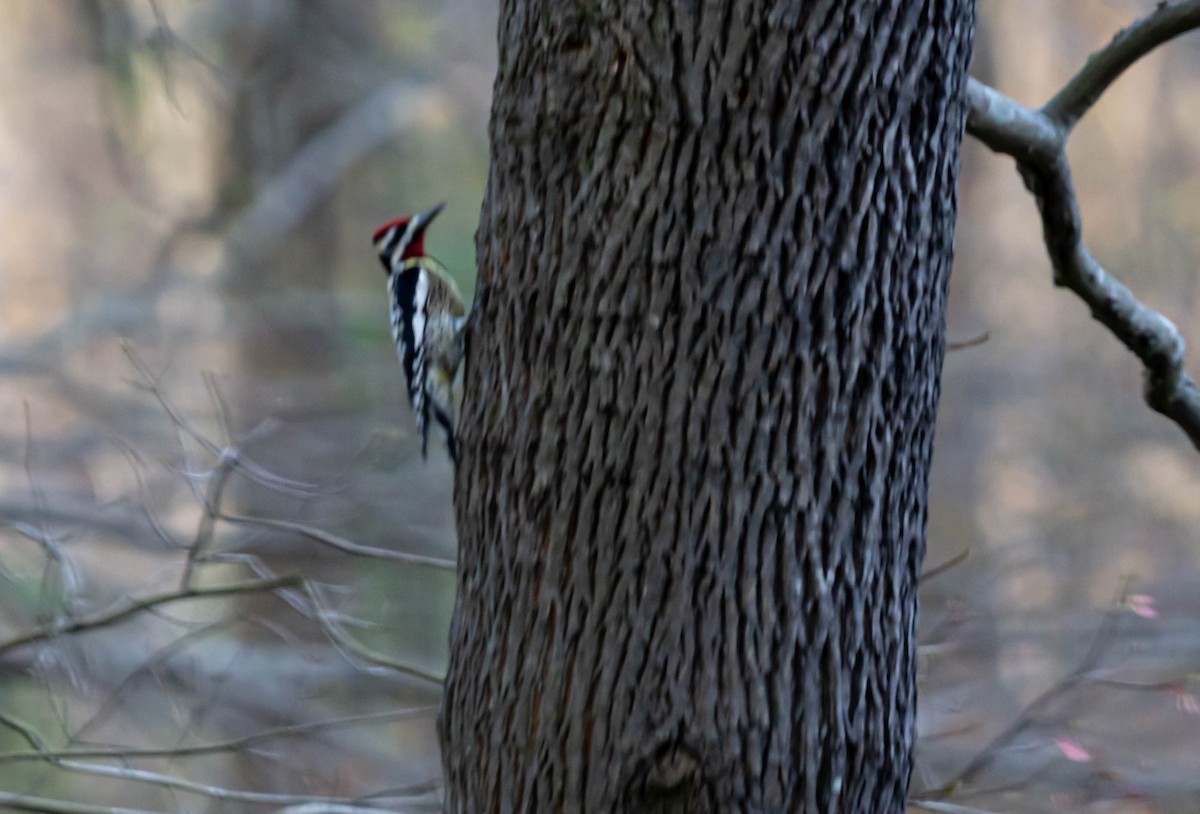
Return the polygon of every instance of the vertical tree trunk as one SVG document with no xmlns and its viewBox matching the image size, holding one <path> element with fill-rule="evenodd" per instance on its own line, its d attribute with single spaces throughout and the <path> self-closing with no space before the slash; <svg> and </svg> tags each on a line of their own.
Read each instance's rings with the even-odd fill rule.
<svg viewBox="0 0 1200 814">
<path fill-rule="evenodd" d="M 965 76 L 973 25 L 973 0 L 624 0 L 504 0 L 492 127 L 492 168 L 479 236 L 480 274 L 489 287 L 479 330 L 471 337 L 456 501 L 462 564 L 442 722 L 448 811 L 901 812 L 910 776 L 915 704 L 914 634 L 952 234 Z"/>
</svg>

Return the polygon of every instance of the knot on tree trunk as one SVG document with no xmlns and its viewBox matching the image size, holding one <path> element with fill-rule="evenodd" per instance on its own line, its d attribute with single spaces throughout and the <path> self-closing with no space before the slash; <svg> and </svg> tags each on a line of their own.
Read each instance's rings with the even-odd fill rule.
<svg viewBox="0 0 1200 814">
<path fill-rule="evenodd" d="M 710 777 L 706 777 L 698 755 L 688 746 L 677 743 L 666 743 L 659 747 L 650 758 L 636 768 L 626 787 L 626 812 L 655 812 L 659 814 L 673 814 L 677 812 L 686 812 L 698 814 L 715 811 L 715 796 Z"/>
</svg>

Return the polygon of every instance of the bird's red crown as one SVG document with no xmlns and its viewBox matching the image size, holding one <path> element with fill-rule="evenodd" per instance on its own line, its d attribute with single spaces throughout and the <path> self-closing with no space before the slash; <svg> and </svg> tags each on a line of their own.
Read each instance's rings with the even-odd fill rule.
<svg viewBox="0 0 1200 814">
<path fill-rule="evenodd" d="M 402 235 L 412 219 L 409 215 L 389 221 L 378 228 L 373 235 L 373 242 L 378 244 L 391 229 L 395 228 L 397 235 Z M 404 252 L 404 258 L 424 256 L 423 237 L 424 230 L 420 229 L 412 237 Z"/>
<path fill-rule="evenodd" d="M 412 217 L 404 216 L 390 221 L 380 226 L 374 233 L 372 238 L 374 242 L 378 242 L 391 228 L 395 227 L 401 232 L 406 228 Z"/>
</svg>

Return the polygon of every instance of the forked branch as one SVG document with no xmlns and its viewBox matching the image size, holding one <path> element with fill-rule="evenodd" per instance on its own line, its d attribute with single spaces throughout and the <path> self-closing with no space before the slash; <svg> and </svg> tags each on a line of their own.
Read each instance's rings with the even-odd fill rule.
<svg viewBox="0 0 1200 814">
<path fill-rule="evenodd" d="M 1083 241 L 1079 203 L 1072 182 L 1066 147 L 1072 128 L 1122 72 L 1160 44 L 1200 26 L 1200 0 L 1185 0 L 1175 3 L 1160 3 L 1154 11 L 1117 35 L 1109 45 L 1097 52 L 1051 101 L 1039 109 L 1029 108 L 972 78 L 968 87 L 968 132 L 992 150 L 1014 157 L 1024 182 L 1035 197 L 1043 223 L 1043 235 L 1054 270 L 1054 283 L 1074 291 L 1089 307 L 1093 315 L 1142 361 L 1145 370 L 1144 395 L 1150 407 L 1176 423 L 1200 450 L 1200 390 L 1185 369 L 1185 341 L 1176 326 L 1163 315 L 1140 302 L 1128 288 L 1101 266 Z"/>
</svg>

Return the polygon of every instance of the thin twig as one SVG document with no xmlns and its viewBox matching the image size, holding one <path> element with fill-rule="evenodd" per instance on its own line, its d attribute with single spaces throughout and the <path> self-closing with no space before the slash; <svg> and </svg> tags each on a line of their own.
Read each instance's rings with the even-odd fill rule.
<svg viewBox="0 0 1200 814">
<path fill-rule="evenodd" d="M 162 748 L 75 748 L 55 751 L 38 745 L 40 739 L 21 722 L 0 717 L 0 723 L 19 732 L 38 751 L 0 753 L 0 763 L 71 759 L 103 759 L 126 760 L 156 758 L 184 758 L 236 751 L 266 742 L 338 729 L 380 723 L 390 723 L 428 716 L 438 710 L 434 705 L 344 717 L 327 720 L 282 726 L 257 732 L 241 737 L 209 744 Z"/>
<path fill-rule="evenodd" d="M 289 805 L 315 803 L 339 804 L 354 803 L 356 798 L 329 798 L 313 795 L 245 791 L 185 779 L 153 771 L 124 767 L 102 765 L 70 760 L 55 761 L 57 766 L 70 771 L 130 781 L 147 783 L 164 788 L 191 793 L 218 800 L 264 805 Z"/>
<path fill-rule="evenodd" d="M 280 810 L 277 814 L 404 814 L 398 810 L 356 805 L 336 804 L 317 802 L 310 802 L 299 805 L 289 806 Z"/>
<path fill-rule="evenodd" d="M 7 810 L 29 812 L 37 812 L 41 814 L 164 814 L 161 812 L 117 806 L 94 805 L 68 802 L 8 792 L 0 790 L 0 806 Z"/>
<path fill-rule="evenodd" d="M 137 518 L 120 507 L 109 504 L 103 506 L 76 504 L 71 503 L 67 497 L 63 497 L 45 508 L 44 514 L 47 521 L 59 524 L 85 526 L 90 533 L 106 535 L 128 541 L 141 547 L 141 534 L 143 530 Z M 14 499 L 6 495 L 0 497 L 0 516 L 15 517 L 27 516 L 40 510 L 33 503 Z"/>
<path fill-rule="evenodd" d="M 181 582 L 181 589 L 186 590 L 190 588 L 196 564 L 201 559 L 212 540 L 216 521 L 221 512 L 221 505 L 226 484 L 237 463 L 239 455 L 237 448 L 227 447 L 221 450 L 217 465 L 212 474 L 204 499 L 203 510 L 194 540 L 188 550 Z"/>
<path fill-rule="evenodd" d="M 259 557 L 252 554 L 222 551 L 213 553 L 208 559 L 209 562 L 227 564 L 234 563 L 246 566 L 259 580 L 269 580 L 277 578 L 277 572 L 271 568 Z M 307 619 L 315 619 L 315 612 L 301 589 L 304 583 L 311 580 L 302 580 L 297 587 L 280 590 L 275 595 L 282 601 L 303 617 Z"/>
<path fill-rule="evenodd" d="M 142 379 L 130 383 L 139 389 L 150 393 L 180 432 L 190 438 L 215 459 L 219 459 L 225 449 L 236 449 L 235 470 L 251 480 L 277 492 L 304 497 L 317 497 L 325 490 L 319 485 L 309 484 L 281 477 L 248 459 L 241 448 L 249 442 L 273 431 L 279 425 L 276 419 L 268 419 L 224 449 L 208 438 L 183 416 L 167 397 L 160 383 L 160 378 L 139 355 L 130 343 L 124 342 L 121 347 L 126 356 L 141 375 Z M 190 477 L 196 475 L 189 470 L 185 473 Z"/>
<path fill-rule="evenodd" d="M 0 654 L 21 647 L 44 642 L 60 636 L 113 626 L 159 606 L 182 601 L 212 598 L 273 591 L 300 585 L 302 580 L 294 575 L 270 580 L 258 580 L 204 588 L 190 588 L 138 599 L 93 616 L 73 619 L 37 629 L 0 643 Z"/>
<path fill-rule="evenodd" d="M 154 397 L 175 426 L 216 458 L 220 453 L 220 448 L 192 426 L 176 409 L 166 397 L 159 383 L 159 376 L 154 373 L 129 342 L 121 342 L 121 348 L 126 357 L 142 376 L 143 381 L 131 383 L 132 385 L 148 392 Z"/>
<path fill-rule="evenodd" d="M 947 352 L 954 352 L 978 346 L 984 344 L 990 340 L 990 332 L 985 331 L 975 336 L 964 340 L 951 341 L 947 341 L 946 346 Z"/>
<path fill-rule="evenodd" d="M 1125 610 L 1125 597 L 1127 593 L 1127 584 L 1122 584 L 1116 599 L 1107 611 L 1086 653 L 1074 669 L 1028 704 L 1011 724 L 998 734 L 955 775 L 939 789 L 915 799 L 923 804 L 927 801 L 942 798 L 963 784 L 971 781 L 990 765 L 997 755 L 1020 735 L 1039 721 L 1042 713 L 1050 704 L 1088 680 L 1091 673 L 1113 642 L 1115 631 Z"/>
<path fill-rule="evenodd" d="M 343 552 L 355 555 L 395 561 L 410 565 L 423 566 L 452 571 L 456 570 L 456 561 L 375 547 L 357 543 L 309 525 L 288 521 L 229 514 L 220 514 L 219 519 L 236 524 L 252 525 L 295 533 Z"/>
<path fill-rule="evenodd" d="M 30 753 L 23 753 L 39 757 L 46 750 L 47 746 L 45 741 L 32 726 L 7 714 L 0 713 L 0 725 L 20 735 L 36 752 Z"/>
<path fill-rule="evenodd" d="M 157 538 L 165 544 L 169 550 L 177 550 L 183 547 L 161 523 L 153 508 L 150 491 L 142 470 L 145 464 L 140 455 L 134 448 L 123 441 L 117 441 L 129 462 L 131 471 L 135 479 L 139 505 L 143 515 Z"/>
<path fill-rule="evenodd" d="M 42 579 L 43 595 L 54 597 L 58 606 L 54 611 L 56 615 L 60 613 L 70 616 L 75 600 L 75 593 L 80 583 L 71 561 L 63 551 L 59 542 L 47 529 L 45 508 L 48 502 L 36 476 L 34 465 L 34 443 L 31 408 L 28 401 L 24 401 L 25 448 L 24 467 L 35 511 L 36 525 L 14 522 L 8 525 L 40 546 L 46 556 Z"/>
<path fill-rule="evenodd" d="M 170 657 L 185 649 L 196 641 L 226 628 L 234 621 L 241 621 L 241 619 L 219 621 L 185 633 L 155 651 L 128 673 L 108 691 L 106 696 L 95 709 L 90 711 L 88 717 L 70 731 L 67 743 L 71 745 L 77 743 L 89 732 L 111 718 L 120 707 L 125 690 L 136 683 L 140 677 L 158 668 Z M 0 763 L 5 759 L 0 755 Z"/>
<path fill-rule="evenodd" d="M 331 611 L 318 593 L 315 585 L 307 581 L 304 586 L 316 611 L 316 618 L 338 651 L 351 663 L 362 669 L 361 661 L 387 672 L 395 671 L 441 686 L 444 681 L 444 677 L 433 672 L 392 659 L 364 645 L 347 632 L 338 621 L 335 613 Z"/>
<path fill-rule="evenodd" d="M 920 584 L 923 585 L 930 580 L 954 568 L 968 559 L 970 552 L 970 548 L 968 547 L 948 560 L 923 572 L 920 577 Z"/>
<path fill-rule="evenodd" d="M 947 814 L 994 814 L 992 812 L 972 807 L 938 801 L 931 801 L 924 800 L 920 801 L 910 801 L 910 805 L 918 809 Z"/>
<path fill-rule="evenodd" d="M 212 371 L 204 371 L 202 375 L 209 395 L 214 404 L 219 422 L 227 444 L 234 444 L 236 436 L 234 430 L 234 424 L 232 411 L 220 390 L 215 375 Z"/>
</svg>

